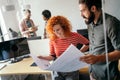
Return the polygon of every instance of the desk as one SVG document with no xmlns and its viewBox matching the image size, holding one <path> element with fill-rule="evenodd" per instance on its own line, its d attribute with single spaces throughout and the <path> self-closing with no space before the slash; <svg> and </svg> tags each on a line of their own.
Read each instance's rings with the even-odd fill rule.
<svg viewBox="0 0 120 80">
<path fill-rule="evenodd" d="M 51 74 L 51 72 L 49 71 L 43 70 L 38 67 L 29 66 L 33 63 L 33 62 L 32 58 L 26 58 L 21 61 L 16 63 L 9 64 L 4 68 L 1 70 L 0 71 L 0 76 L 5 75 L 16 75 L 29 74 Z"/>
</svg>

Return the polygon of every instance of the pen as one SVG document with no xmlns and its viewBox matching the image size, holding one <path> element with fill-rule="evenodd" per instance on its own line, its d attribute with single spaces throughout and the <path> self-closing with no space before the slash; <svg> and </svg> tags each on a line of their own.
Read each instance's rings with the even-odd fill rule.
<svg viewBox="0 0 120 80">
<path fill-rule="evenodd" d="M 4 65 L 0 68 L 0 70 L 1 70 L 7 66 L 6 64 Z"/>
</svg>

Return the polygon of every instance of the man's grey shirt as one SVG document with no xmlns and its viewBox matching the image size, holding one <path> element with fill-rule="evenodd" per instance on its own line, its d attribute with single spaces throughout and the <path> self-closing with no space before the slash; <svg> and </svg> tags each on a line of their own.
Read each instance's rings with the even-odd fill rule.
<svg viewBox="0 0 120 80">
<path fill-rule="evenodd" d="M 107 53 L 105 51 L 105 39 L 104 32 L 103 21 L 102 14 L 97 23 L 98 24 L 93 24 L 93 21 L 92 23 L 88 25 L 88 31 L 90 43 L 90 50 L 89 48 L 90 52 L 89 50 L 90 53 L 96 55 L 103 54 Z M 106 14 L 105 15 L 105 24 L 107 40 L 107 49 L 108 53 L 113 51 L 116 50 L 120 50 L 120 21 L 114 17 L 110 15 Z M 99 63 L 91 65 L 90 70 L 91 71 L 95 74 L 95 78 L 96 77 L 98 76 L 103 78 L 99 79 L 96 80 L 107 80 L 107 67 L 106 62 L 102 63 Z M 109 62 L 110 74 L 111 78 L 112 77 L 118 73 L 118 61 L 112 61 L 114 62 Z"/>
</svg>

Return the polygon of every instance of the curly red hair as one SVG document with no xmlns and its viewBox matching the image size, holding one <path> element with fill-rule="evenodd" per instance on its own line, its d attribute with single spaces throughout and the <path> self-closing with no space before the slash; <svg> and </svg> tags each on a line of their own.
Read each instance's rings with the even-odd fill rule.
<svg viewBox="0 0 120 80">
<path fill-rule="evenodd" d="M 64 35 L 67 36 L 65 37 L 70 36 L 71 30 L 71 26 L 70 21 L 66 18 L 62 16 L 54 16 L 50 18 L 47 23 L 46 28 L 47 34 L 48 34 L 50 39 L 54 40 L 58 38 L 54 33 L 53 29 L 54 25 L 58 25 L 59 24 L 62 28 L 64 31 Z"/>
</svg>

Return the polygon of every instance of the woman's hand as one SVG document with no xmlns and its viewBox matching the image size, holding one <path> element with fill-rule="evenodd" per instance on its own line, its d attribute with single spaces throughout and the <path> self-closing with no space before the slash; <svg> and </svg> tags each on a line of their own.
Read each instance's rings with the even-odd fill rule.
<svg viewBox="0 0 120 80">
<path fill-rule="evenodd" d="M 54 59 L 52 56 L 38 56 L 39 59 L 43 59 L 48 60 L 50 61 Z"/>
<path fill-rule="evenodd" d="M 38 56 L 39 59 L 46 59 L 46 57 L 42 56 Z"/>
</svg>

